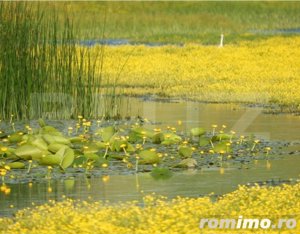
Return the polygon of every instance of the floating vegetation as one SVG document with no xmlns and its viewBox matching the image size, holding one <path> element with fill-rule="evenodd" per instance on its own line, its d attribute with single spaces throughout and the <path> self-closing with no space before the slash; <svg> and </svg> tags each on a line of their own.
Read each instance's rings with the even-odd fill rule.
<svg viewBox="0 0 300 234">
<path fill-rule="evenodd" d="M 78 121 L 73 123 L 73 127 L 68 127 L 65 133 L 52 126 L 46 124 L 41 118 L 38 122 L 39 127 L 34 128 L 27 125 L 16 132 L 7 132 L 2 131 L 0 149 L 0 167 L 2 171 L 3 180 L 11 180 L 11 175 L 15 176 L 12 181 L 19 179 L 20 181 L 34 178 L 36 174 L 41 178 L 59 177 L 70 172 L 72 176 L 78 173 L 84 173 L 89 176 L 99 174 L 107 174 L 114 171 L 131 173 L 152 171 L 152 175 L 156 176 L 168 177 L 168 171 L 191 168 L 198 169 L 209 167 L 221 168 L 236 164 L 249 165 L 256 159 L 268 160 L 274 158 L 275 152 L 284 144 L 259 140 L 252 136 L 237 136 L 234 131 L 226 133 L 224 127 L 219 129 L 214 124 L 211 132 L 202 128 L 192 128 L 188 133 L 178 132 L 175 127 L 168 127 L 164 129 L 148 126 L 143 126 L 141 121 L 131 122 L 99 121 L 89 121 L 78 115 Z M 77 130 L 70 132 L 69 128 Z"/>
<path fill-rule="evenodd" d="M 140 204 L 136 201 L 120 203 L 111 205 L 106 203 L 100 202 L 75 201 L 70 199 L 60 202 L 51 201 L 47 204 L 18 211 L 14 218 L 0 218 L 0 232 L 5 234 L 28 233 L 34 234 L 53 233 L 129 233 L 190 233 L 222 233 L 241 233 L 241 229 L 210 229 L 206 228 L 202 230 L 199 229 L 199 223 L 201 218 L 223 219 L 238 219 L 240 215 L 245 218 L 269 219 L 275 224 L 280 219 L 294 219 L 298 222 L 300 218 L 299 213 L 299 195 L 300 183 L 293 185 L 285 185 L 273 187 L 261 187 L 257 185 L 252 187 L 240 186 L 237 190 L 216 199 L 213 195 L 199 198 L 185 198 L 179 197 L 171 200 L 161 196 L 145 195 Z M 283 225 L 281 230 L 276 228 L 264 229 L 260 228 L 256 229 L 242 229 L 244 233 L 269 233 L 273 234 L 278 233 L 300 233 L 299 224 L 294 229 L 288 229 Z"/>
<path fill-rule="evenodd" d="M 299 49 L 300 43 L 300 36 L 291 37 L 274 37 L 267 40 L 249 41 L 234 45 L 226 45 L 221 48 L 196 44 L 187 44 L 183 46 L 174 46 L 168 45 L 157 47 L 152 47 L 143 45 L 137 46 L 120 46 L 107 48 L 108 54 L 103 65 L 103 74 L 113 75 L 117 66 L 116 62 L 126 56 L 135 48 L 129 59 L 117 85 L 123 87 L 126 94 L 144 96 L 145 94 L 172 97 L 179 97 L 207 102 L 230 102 L 269 104 L 276 104 L 280 106 L 282 111 L 299 111 L 300 98 L 298 89 L 300 82 L 298 78 L 300 75 L 298 62 L 300 55 Z M 93 49 L 98 50 L 97 45 Z"/>
</svg>

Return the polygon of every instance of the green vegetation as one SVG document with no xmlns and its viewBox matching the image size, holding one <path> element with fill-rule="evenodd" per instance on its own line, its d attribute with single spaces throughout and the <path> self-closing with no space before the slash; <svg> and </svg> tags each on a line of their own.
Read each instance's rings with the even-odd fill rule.
<svg viewBox="0 0 300 234">
<path fill-rule="evenodd" d="M 255 1 L 231 2 L 169 2 L 60 2 L 46 3 L 40 4 L 49 10 L 56 8 L 61 19 L 62 19 L 66 12 L 74 19 L 75 24 L 80 30 L 77 35 L 77 38 L 84 39 L 100 39 L 102 35 L 103 23 L 105 20 L 105 38 L 116 39 L 128 39 L 132 41 L 143 42 L 169 42 L 174 43 L 197 42 L 204 44 L 215 44 L 219 42 L 220 34 L 224 32 L 226 43 L 235 42 L 241 40 L 251 40 L 257 38 L 264 38 L 269 36 L 263 32 L 255 32 L 258 30 L 267 30 L 270 34 L 274 30 L 300 28 L 300 2 L 259 2 Z"/>
<path fill-rule="evenodd" d="M 67 119 L 76 117 L 80 114 L 94 118 L 104 115 L 111 115 L 114 111 L 117 95 L 113 85 L 108 88 L 102 88 L 101 64 L 103 60 L 103 49 L 98 50 L 92 57 L 89 48 L 85 47 L 78 48 L 75 44 L 74 30 L 72 21 L 64 15 L 63 25 L 58 25 L 58 19 L 54 12 L 46 17 L 40 8 L 34 9 L 34 5 L 20 2 L 0 2 L 0 26 L 1 30 L 0 41 L 0 84 L 2 91 L 0 95 L 0 112 L 1 118 L 10 119 L 12 114 L 16 119 L 29 119 L 41 117 Z M 109 98 L 103 98 L 103 96 L 111 94 Z M 110 83 L 108 78 L 105 83 Z M 98 67 L 96 67 L 96 61 L 98 61 Z"/>
<path fill-rule="evenodd" d="M 15 132 L 1 133 L 2 142 L 0 146 L 0 172 L 2 176 L 3 183 L 13 177 L 13 181 L 17 179 L 24 180 L 37 177 L 43 174 L 42 178 L 51 178 L 51 174 L 55 171 L 55 178 L 63 172 L 76 173 L 81 171 L 88 175 L 112 170 L 118 172 L 133 173 L 154 170 L 151 175 L 155 178 L 167 178 L 171 176 L 170 170 L 175 170 L 202 167 L 211 167 L 220 168 L 220 173 L 224 173 L 224 167 L 228 167 L 240 162 L 250 162 L 254 160 L 268 160 L 272 158 L 279 145 L 272 142 L 261 142 L 253 137 L 237 136 L 234 131 L 226 132 L 225 124 L 220 128 L 216 125 L 212 125 L 212 131 L 206 131 L 202 128 L 193 128 L 186 134 L 177 132 L 175 127 L 169 127 L 165 129 L 143 127 L 139 121 L 134 122 L 130 125 L 122 125 L 110 122 L 91 122 L 80 117 L 76 123 L 68 128 L 68 136 L 39 119 L 39 129 L 33 129 L 29 126 L 25 126 L 25 129 Z M 97 172 L 91 172 L 93 168 L 98 168 Z"/>
</svg>

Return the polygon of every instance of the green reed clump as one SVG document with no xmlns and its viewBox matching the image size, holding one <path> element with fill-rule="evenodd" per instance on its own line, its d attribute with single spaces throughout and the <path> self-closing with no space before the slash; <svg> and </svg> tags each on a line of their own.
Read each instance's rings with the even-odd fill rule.
<svg viewBox="0 0 300 234">
<path fill-rule="evenodd" d="M 0 114 L 2 118 L 9 118 L 12 112 L 17 119 L 29 119 L 41 117 L 48 118 L 58 118 L 63 119 L 75 117 L 80 114 L 90 118 L 96 118 L 103 115 L 104 111 L 103 104 L 105 104 L 102 99 L 106 96 L 109 90 L 102 87 L 102 72 L 98 70 L 103 66 L 96 66 L 98 57 L 103 64 L 103 59 L 104 49 L 100 50 L 101 54 L 91 55 L 89 47 L 81 47 L 77 46 L 74 34 L 74 27 L 72 21 L 65 15 L 64 25 L 58 24 L 58 17 L 54 11 L 45 15 L 43 11 L 37 3 L 15 2 L 0 2 L 0 85 L 1 89 L 0 96 Z"/>
</svg>

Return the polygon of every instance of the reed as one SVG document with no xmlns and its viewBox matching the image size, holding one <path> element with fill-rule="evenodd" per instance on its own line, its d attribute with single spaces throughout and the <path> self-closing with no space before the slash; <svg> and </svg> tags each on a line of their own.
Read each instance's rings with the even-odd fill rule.
<svg viewBox="0 0 300 234">
<path fill-rule="evenodd" d="M 63 26 L 54 9 L 46 15 L 38 3 L 14 2 L 0 2 L 0 26 L 1 30 L 0 41 L 0 110 L 1 118 L 8 119 L 13 113 L 16 119 L 34 119 L 39 117 L 61 119 L 76 118 L 79 114 L 89 118 L 97 118 L 107 113 L 111 108 L 102 106 L 106 103 L 101 100 L 109 94 L 115 95 L 117 94 L 102 86 L 102 66 L 98 64 L 104 61 L 104 48 L 92 53 L 88 47 L 81 47 L 77 45 L 74 34 L 75 28 L 71 19 L 65 14 Z"/>
</svg>

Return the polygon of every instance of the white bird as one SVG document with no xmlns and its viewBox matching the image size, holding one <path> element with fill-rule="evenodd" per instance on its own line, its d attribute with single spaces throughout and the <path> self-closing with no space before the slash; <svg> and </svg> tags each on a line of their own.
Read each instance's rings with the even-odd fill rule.
<svg viewBox="0 0 300 234">
<path fill-rule="evenodd" d="M 220 42 L 219 47 L 223 47 L 224 34 L 221 34 Z"/>
</svg>

